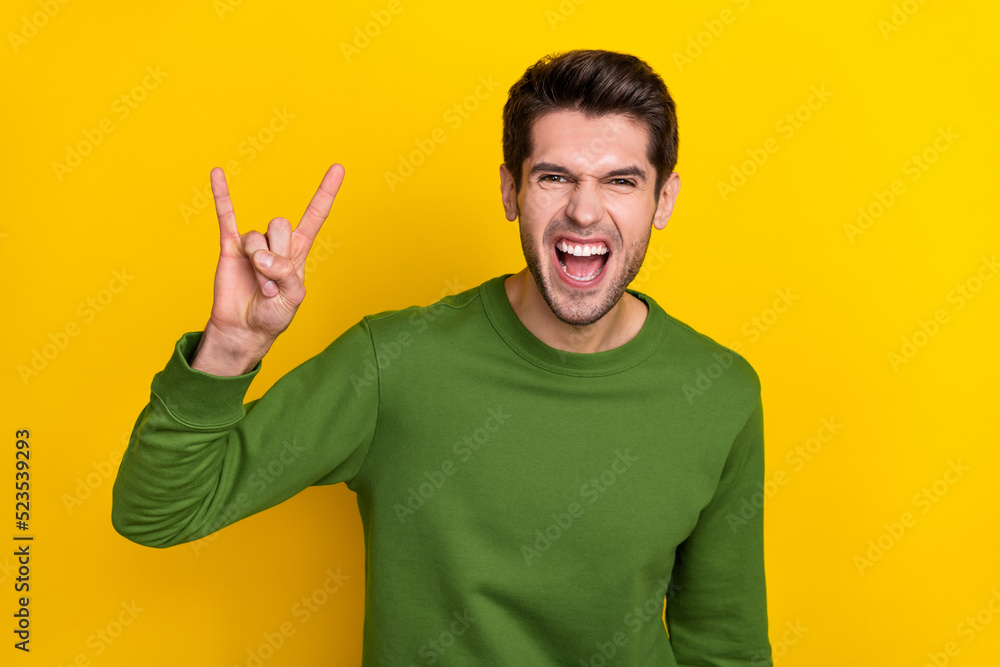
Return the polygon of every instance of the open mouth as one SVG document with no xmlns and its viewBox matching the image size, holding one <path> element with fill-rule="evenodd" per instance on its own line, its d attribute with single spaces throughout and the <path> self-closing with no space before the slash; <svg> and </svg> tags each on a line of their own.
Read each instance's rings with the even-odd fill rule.
<svg viewBox="0 0 1000 667">
<path fill-rule="evenodd" d="M 603 242 L 598 242 L 583 244 L 573 243 L 561 238 L 555 245 L 556 256 L 563 273 L 571 282 L 584 283 L 595 280 L 602 272 L 607 262 L 609 255 L 609 250 Z"/>
</svg>

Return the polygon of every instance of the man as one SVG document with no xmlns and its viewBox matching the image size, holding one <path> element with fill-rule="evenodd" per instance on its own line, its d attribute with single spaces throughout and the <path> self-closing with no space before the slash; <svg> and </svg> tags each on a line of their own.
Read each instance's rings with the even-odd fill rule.
<svg viewBox="0 0 1000 667">
<path fill-rule="evenodd" d="M 211 172 L 222 239 L 212 311 L 204 332 L 184 334 L 165 368 L 153 380 L 151 401 L 139 417 L 115 484 L 112 520 L 118 532 L 137 542 L 159 548 L 191 541 L 285 500 L 309 485 L 344 482 L 358 494 L 367 550 L 364 661 L 384 665 L 769 665 L 761 513 L 743 509 L 763 481 L 762 411 L 758 378 L 746 360 L 666 314 L 649 296 L 627 289 L 641 265 L 653 228 L 665 228 L 679 189 L 675 107 L 661 79 L 639 58 L 605 51 L 575 51 L 536 62 L 511 89 L 504 110 L 504 164 L 500 167 L 502 201 L 508 220 L 518 220 L 527 268 L 425 307 L 385 312 L 364 318 L 318 355 L 287 374 L 257 401 L 241 404 L 261 359 L 302 302 L 304 261 L 345 177 L 339 164 L 329 168 L 296 230 L 278 217 L 261 233 L 239 234 L 223 173 Z"/>
</svg>

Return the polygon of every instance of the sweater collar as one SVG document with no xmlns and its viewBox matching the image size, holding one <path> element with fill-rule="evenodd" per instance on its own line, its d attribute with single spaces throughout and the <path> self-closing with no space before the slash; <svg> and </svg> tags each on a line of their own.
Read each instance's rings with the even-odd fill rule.
<svg viewBox="0 0 1000 667">
<path fill-rule="evenodd" d="M 592 353 L 580 353 L 564 351 L 551 347 L 533 335 L 520 321 L 509 302 L 504 285 L 505 279 L 513 274 L 505 274 L 485 282 L 480 289 L 486 314 L 497 333 L 512 350 L 527 361 L 543 369 L 556 373 L 579 376 L 598 376 L 614 374 L 627 370 L 648 358 L 658 347 L 666 331 L 667 315 L 653 299 L 646 294 L 630 289 L 626 291 L 647 304 L 648 311 L 645 321 L 638 334 L 622 346 L 604 351 Z"/>
</svg>

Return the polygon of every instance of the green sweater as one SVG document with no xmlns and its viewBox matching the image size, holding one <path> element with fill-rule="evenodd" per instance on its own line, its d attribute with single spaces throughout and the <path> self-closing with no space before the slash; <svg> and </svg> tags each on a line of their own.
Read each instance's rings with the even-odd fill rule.
<svg viewBox="0 0 1000 667">
<path fill-rule="evenodd" d="M 502 276 L 435 304 L 366 316 L 321 352 L 280 379 L 258 401 L 242 402 L 259 367 L 242 376 L 222 378 L 195 371 L 188 365 L 201 333 L 185 333 L 167 364 L 153 379 L 151 401 L 140 414 L 114 485 L 112 522 L 120 534 L 143 545 L 165 547 L 195 540 L 287 499 L 308 486 L 345 482 L 357 495 L 367 549 L 364 665 L 415 665 L 660 665 L 769 666 L 761 512 L 755 508 L 765 473 L 759 377 L 743 358 L 673 318 L 648 296 L 629 290 L 649 306 L 641 332 L 620 348 L 589 354 L 563 352 L 543 344 L 522 325 L 508 302 Z M 668 635 L 661 618 L 665 597 Z"/>
</svg>

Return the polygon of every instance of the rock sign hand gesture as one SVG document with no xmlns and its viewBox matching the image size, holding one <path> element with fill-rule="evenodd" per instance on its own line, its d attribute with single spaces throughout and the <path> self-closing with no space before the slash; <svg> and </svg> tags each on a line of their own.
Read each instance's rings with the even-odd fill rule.
<svg viewBox="0 0 1000 667">
<path fill-rule="evenodd" d="M 231 376 L 251 371 L 266 353 L 277 336 L 287 328 L 305 296 L 304 271 L 307 256 L 319 231 L 330 212 L 345 175 L 344 167 L 334 163 L 327 171 L 294 232 L 288 219 L 277 217 L 269 222 L 266 235 L 254 230 L 240 235 L 224 172 L 218 166 L 211 171 L 211 183 L 220 230 L 220 254 L 215 276 L 211 316 L 191 364 L 192 368 L 214 375 Z"/>
</svg>

